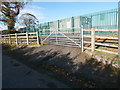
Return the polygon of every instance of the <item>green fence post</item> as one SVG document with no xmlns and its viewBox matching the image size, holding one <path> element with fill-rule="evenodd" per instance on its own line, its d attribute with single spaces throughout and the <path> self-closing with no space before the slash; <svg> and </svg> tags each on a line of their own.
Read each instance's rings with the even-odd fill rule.
<svg viewBox="0 0 120 90">
<path fill-rule="evenodd" d="M 74 36 L 74 18 L 73 16 L 71 22 L 72 20 L 72 30 Z"/>
<path fill-rule="evenodd" d="M 60 30 L 59 29 L 59 19 L 58 22 L 58 35 Z"/>
</svg>

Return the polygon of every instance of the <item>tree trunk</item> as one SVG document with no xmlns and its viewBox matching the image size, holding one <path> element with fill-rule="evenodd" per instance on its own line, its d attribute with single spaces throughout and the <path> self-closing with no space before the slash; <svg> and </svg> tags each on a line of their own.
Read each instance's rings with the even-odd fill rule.
<svg viewBox="0 0 120 90">
<path fill-rule="evenodd" d="M 12 25 L 8 25 L 8 30 L 10 31 L 14 30 L 14 24 Z"/>
<path fill-rule="evenodd" d="M 14 18 L 10 18 L 11 19 L 8 19 L 7 23 L 8 25 L 8 29 L 10 32 L 14 30 L 15 22 Z"/>
</svg>

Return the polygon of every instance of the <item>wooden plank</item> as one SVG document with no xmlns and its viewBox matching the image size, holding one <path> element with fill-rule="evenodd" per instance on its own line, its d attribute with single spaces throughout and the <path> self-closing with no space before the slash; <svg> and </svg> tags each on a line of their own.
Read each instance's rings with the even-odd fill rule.
<svg viewBox="0 0 120 90">
<path fill-rule="evenodd" d="M 107 44 L 99 43 L 95 43 L 96 45 L 100 45 L 109 47 L 113 47 L 118 48 L 118 46 L 114 45 Z"/>
<path fill-rule="evenodd" d="M 37 41 L 38 46 L 40 43 L 39 44 L 40 40 L 39 42 L 39 36 L 37 31 L 36 33 Z"/>
<path fill-rule="evenodd" d="M 112 37 L 100 36 L 95 36 L 95 38 L 108 39 L 117 39 L 118 41 L 118 37 Z M 84 35 L 84 37 L 91 38 L 91 35 Z"/>
<path fill-rule="evenodd" d="M 95 38 L 107 39 L 117 39 L 118 41 L 118 37 L 111 37 L 99 36 L 95 36 Z"/>
<path fill-rule="evenodd" d="M 33 35 L 34 36 L 29 36 L 29 38 L 37 38 L 37 37 Z"/>
<path fill-rule="evenodd" d="M 35 34 L 36 36 L 36 32 L 30 32 L 32 33 L 29 32 L 28 34 Z"/>
<path fill-rule="evenodd" d="M 26 35 L 26 33 L 18 33 L 17 35 L 19 36 L 20 35 Z"/>
<path fill-rule="evenodd" d="M 26 37 L 27 45 L 29 45 L 29 37 L 27 31 L 26 33 Z"/>
<path fill-rule="evenodd" d="M 91 35 L 83 35 L 83 37 L 91 38 Z"/>
<path fill-rule="evenodd" d="M 15 36 L 15 34 L 10 34 L 11 36 Z"/>
<path fill-rule="evenodd" d="M 91 31 L 91 51 L 94 52 L 95 48 L 95 28 L 92 28 Z"/>
<path fill-rule="evenodd" d="M 38 40 L 35 39 L 29 39 L 29 41 L 33 41 L 31 40 L 36 41 Z"/>
<path fill-rule="evenodd" d="M 16 43 L 17 46 L 18 44 L 18 40 L 17 33 L 15 33 Z"/>
<path fill-rule="evenodd" d="M 92 42 L 86 41 L 83 42 L 86 43 L 90 43 Z"/>
<path fill-rule="evenodd" d="M 83 48 L 91 50 L 91 48 L 89 47 L 85 47 Z"/>
<path fill-rule="evenodd" d="M 1 37 L 8 36 L 10 35 L 0 35 Z"/>
</svg>

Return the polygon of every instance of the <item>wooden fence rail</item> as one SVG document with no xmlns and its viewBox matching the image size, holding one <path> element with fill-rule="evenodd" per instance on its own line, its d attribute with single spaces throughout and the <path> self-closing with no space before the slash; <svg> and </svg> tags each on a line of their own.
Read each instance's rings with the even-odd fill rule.
<svg viewBox="0 0 120 90">
<path fill-rule="evenodd" d="M 33 40 L 34 44 L 40 44 L 39 40 L 39 36 L 37 32 L 29 33 L 25 32 L 27 33 L 19 33 L 4 35 L 0 35 L 1 39 L 1 43 L 7 43 L 11 44 L 15 43 L 17 45 L 26 43 L 28 45 L 32 43 Z"/>
<path fill-rule="evenodd" d="M 107 50 L 98 49 L 97 50 L 96 45 L 98 46 L 102 46 L 112 48 L 117 48 L 118 50 L 118 45 L 108 44 L 101 42 L 97 42 L 97 41 L 102 39 L 103 40 L 109 40 L 118 41 L 118 37 L 113 37 L 101 36 L 95 35 L 95 28 L 91 29 L 91 35 L 84 35 L 84 38 L 88 38 L 91 39 L 91 43 L 90 41 L 85 41 L 83 42 L 89 44 L 89 47 L 83 47 L 86 49 L 91 49 L 92 52 L 96 51 L 94 50 L 99 51 L 109 53 L 118 55 L 118 52 L 109 51 Z M 96 39 L 97 39 L 97 40 L 96 41 Z M 91 47 L 90 48 L 90 46 L 91 46 Z"/>
<path fill-rule="evenodd" d="M 38 44 L 40 44 L 40 41 L 42 45 L 42 42 L 41 41 L 49 35 L 38 35 L 38 32 L 27 33 L 27 32 L 25 33 L 19 33 L 4 35 L 0 35 L 1 39 L 1 43 L 6 43 L 13 44 L 13 43 L 17 45 L 21 44 L 22 43 L 28 45 L 33 43 Z M 96 46 L 103 46 L 111 48 L 115 48 L 118 49 L 118 45 L 116 43 L 115 45 L 101 42 L 97 42 L 97 40 L 106 40 L 104 39 L 118 41 L 118 37 L 113 37 L 101 36 L 95 35 L 95 28 L 92 28 L 91 31 L 91 35 L 83 35 L 84 39 L 84 44 L 89 44 L 89 45 L 87 48 L 86 46 L 83 48 L 87 49 L 91 49 L 92 52 L 96 51 L 94 50 L 108 53 L 110 53 L 118 55 L 118 52 L 114 52 L 106 50 L 98 49 L 97 50 Z M 58 45 L 64 44 L 64 46 L 68 46 L 68 45 L 64 43 L 59 43 L 62 42 L 65 37 L 60 35 L 57 36 L 58 40 L 57 41 L 59 42 Z M 79 44 L 80 44 L 79 41 L 78 36 L 76 35 L 70 35 L 69 37 L 74 41 L 75 41 Z M 48 40 L 48 41 L 51 40 L 54 42 L 55 40 L 55 35 L 52 35 Z M 67 40 L 69 41 L 65 41 L 68 43 L 72 44 L 71 41 Z M 85 38 L 89 38 L 88 41 L 85 41 Z M 76 47 L 78 46 L 75 46 L 73 43 L 73 47 Z M 45 43 L 48 44 L 47 40 Z"/>
</svg>

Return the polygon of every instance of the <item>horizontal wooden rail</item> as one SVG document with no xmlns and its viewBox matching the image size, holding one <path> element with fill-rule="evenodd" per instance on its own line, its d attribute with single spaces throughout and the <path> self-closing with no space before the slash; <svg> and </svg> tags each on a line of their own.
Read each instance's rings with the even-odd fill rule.
<svg viewBox="0 0 120 90">
<path fill-rule="evenodd" d="M 95 43 L 96 45 L 100 45 L 109 47 L 113 47 L 118 48 L 118 46 L 117 45 L 113 45 L 100 43 Z"/>
<path fill-rule="evenodd" d="M 111 51 L 99 49 L 94 49 L 97 51 L 104 52 L 117 55 L 119 54 L 117 52 L 113 52 Z M 91 50 L 91 48 L 89 47 L 85 47 L 83 48 Z"/>
<path fill-rule="evenodd" d="M 30 42 L 31 43 L 32 43 L 36 41 L 37 44 L 39 44 L 39 38 L 37 37 L 39 37 L 37 32 L 27 33 L 28 32 L 24 33 L 19 33 L 11 34 L 1 35 L 0 34 L 2 43 L 10 43 L 8 44 L 16 43 L 16 45 L 18 45 L 24 43 L 24 41 L 28 46 Z M 37 38 L 38 38 L 38 39 L 37 40 Z M 25 41 L 26 41 L 27 42 L 25 42 Z"/>
<path fill-rule="evenodd" d="M 106 39 L 117 39 L 118 41 L 118 37 L 111 37 L 99 36 L 95 36 L 95 38 Z M 84 35 L 84 37 L 91 38 L 91 35 Z"/>
<path fill-rule="evenodd" d="M 95 38 L 107 39 L 117 39 L 118 41 L 118 37 L 111 37 L 99 36 L 95 36 Z"/>
</svg>

